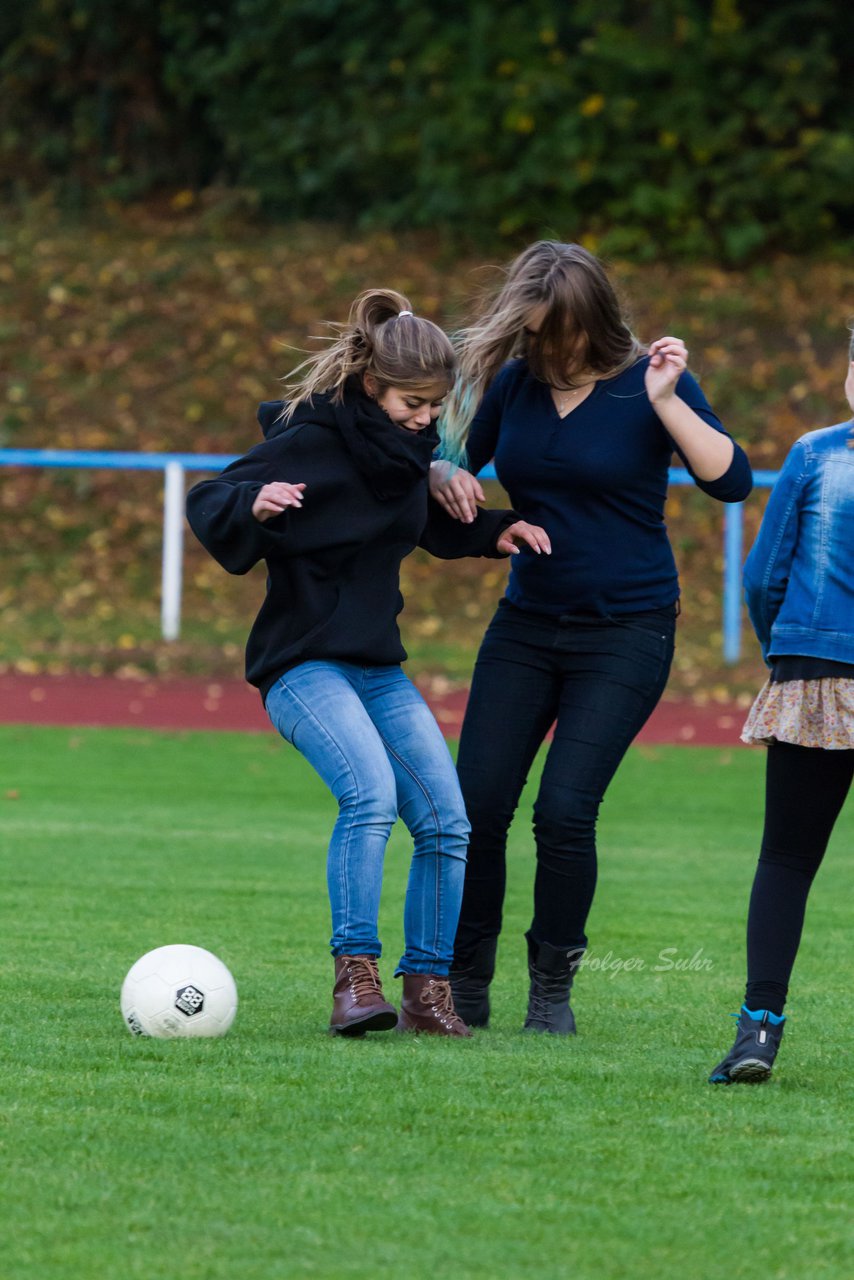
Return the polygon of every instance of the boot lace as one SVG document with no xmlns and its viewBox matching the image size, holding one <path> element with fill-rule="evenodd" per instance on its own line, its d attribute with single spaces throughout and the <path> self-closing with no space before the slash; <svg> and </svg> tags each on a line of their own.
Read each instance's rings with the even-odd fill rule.
<svg viewBox="0 0 854 1280">
<path fill-rule="evenodd" d="M 540 988 L 535 987 L 529 993 L 529 1017 L 538 1021 L 550 1022 L 553 1004 L 547 993 Z"/>
<path fill-rule="evenodd" d="M 462 1022 L 454 1007 L 450 981 L 431 978 L 423 988 L 420 994 L 420 1001 L 425 1005 L 430 1006 L 436 1019 L 442 1023 L 446 1028 L 454 1028 Z"/>
<path fill-rule="evenodd" d="M 347 976 L 348 984 L 354 1000 L 358 1003 L 363 999 L 378 995 L 383 996 L 376 962 L 368 957 L 352 957 L 347 960 Z"/>
</svg>

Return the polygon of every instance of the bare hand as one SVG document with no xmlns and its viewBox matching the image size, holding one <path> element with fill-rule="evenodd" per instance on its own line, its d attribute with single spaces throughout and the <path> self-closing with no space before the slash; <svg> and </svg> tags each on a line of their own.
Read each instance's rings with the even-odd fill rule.
<svg viewBox="0 0 854 1280">
<path fill-rule="evenodd" d="M 441 460 L 432 462 L 429 477 L 429 485 L 431 496 L 453 517 L 465 523 L 472 523 L 477 515 L 477 503 L 485 502 L 485 496 L 482 488 L 475 476 L 447 461 Z"/>
<path fill-rule="evenodd" d="M 654 341 L 649 348 L 650 359 L 645 376 L 645 387 L 651 402 L 666 400 L 673 395 L 677 381 L 686 368 L 688 353 L 684 341 L 675 337 L 667 336 Z"/>
<path fill-rule="evenodd" d="M 524 521 L 518 521 L 502 531 L 496 545 L 497 550 L 505 554 L 519 554 L 519 547 L 515 546 L 517 542 L 525 544 L 531 548 L 538 554 L 551 554 L 551 546 L 549 538 L 544 529 L 530 524 Z"/>
<path fill-rule="evenodd" d="M 252 507 L 252 513 L 256 520 L 262 523 L 282 513 L 286 508 L 291 507 L 302 508 L 303 492 L 307 486 L 303 483 L 293 484 L 285 482 L 273 482 L 262 487 L 256 497 Z"/>
</svg>

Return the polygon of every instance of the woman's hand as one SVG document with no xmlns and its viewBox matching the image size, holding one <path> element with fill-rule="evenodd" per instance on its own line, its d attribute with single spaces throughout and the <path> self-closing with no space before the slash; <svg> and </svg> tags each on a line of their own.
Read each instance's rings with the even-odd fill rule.
<svg viewBox="0 0 854 1280">
<path fill-rule="evenodd" d="M 682 340 L 671 336 L 667 336 L 654 341 L 649 348 L 649 362 L 645 376 L 645 386 L 650 401 L 654 404 L 668 400 L 673 396 L 678 379 L 687 367 L 687 348 Z"/>
<path fill-rule="evenodd" d="M 429 487 L 431 496 L 453 517 L 465 523 L 472 523 L 477 515 L 477 504 L 486 500 L 481 486 L 475 476 L 447 461 L 439 460 L 431 464 L 429 476 Z"/>
<path fill-rule="evenodd" d="M 735 445 L 728 435 L 715 429 L 675 393 L 676 383 L 686 368 L 688 354 L 684 343 L 678 338 L 667 336 L 652 343 L 649 349 L 649 362 L 645 376 L 645 386 L 651 405 L 695 478 L 705 482 L 712 482 L 724 476 L 732 463 Z"/>
<path fill-rule="evenodd" d="M 302 508 L 303 492 L 307 486 L 303 483 L 292 484 L 285 482 L 273 482 L 262 487 L 258 493 L 252 507 L 252 515 L 260 522 L 264 522 L 280 514 L 288 507 Z"/>
<path fill-rule="evenodd" d="M 530 547 L 538 554 L 551 554 L 551 545 L 548 536 L 543 528 L 532 525 L 524 521 L 518 521 L 502 531 L 496 545 L 498 551 L 507 554 L 519 554 L 519 548 L 516 543 L 523 543 Z"/>
</svg>

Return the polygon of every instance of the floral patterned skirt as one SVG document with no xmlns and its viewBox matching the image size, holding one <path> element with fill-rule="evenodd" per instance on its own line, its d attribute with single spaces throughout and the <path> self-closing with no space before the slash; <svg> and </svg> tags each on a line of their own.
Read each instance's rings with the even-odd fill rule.
<svg viewBox="0 0 854 1280">
<path fill-rule="evenodd" d="M 771 744 L 777 741 L 826 750 L 854 750 L 854 679 L 836 676 L 827 678 L 778 682 L 767 681 L 754 701 L 741 734 L 742 741 L 751 744 Z"/>
</svg>

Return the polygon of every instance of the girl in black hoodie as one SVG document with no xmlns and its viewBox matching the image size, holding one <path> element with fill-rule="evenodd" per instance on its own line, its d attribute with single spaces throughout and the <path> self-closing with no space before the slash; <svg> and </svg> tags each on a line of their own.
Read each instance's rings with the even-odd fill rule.
<svg viewBox="0 0 854 1280">
<path fill-rule="evenodd" d="M 229 573 L 243 574 L 262 558 L 268 569 L 267 594 L 247 642 L 247 679 L 259 689 L 274 727 L 317 769 L 340 805 L 327 863 L 335 973 L 331 1030 L 345 1036 L 397 1027 L 454 1036 L 471 1034 L 454 1010 L 448 978 L 462 890 L 469 827 L 450 755 L 431 712 L 399 666 L 406 656 L 398 630 L 400 561 L 418 544 L 441 558 L 512 555 L 521 542 L 537 554 L 551 550 L 544 531 L 519 520 L 514 512 L 480 511 L 473 525 L 453 521 L 428 495 L 428 471 L 438 439 L 434 424 L 455 375 L 455 358 L 449 339 L 436 325 L 413 314 L 407 299 L 393 291 L 371 290 L 359 296 L 329 349 L 301 364 L 287 388 L 289 401 L 261 404 L 258 416 L 267 441 L 188 494 L 188 520 L 200 540 Z M 377 924 L 385 846 L 398 815 L 413 835 L 414 851 L 405 904 L 405 950 L 395 973 L 404 977 L 401 1015 L 384 999 L 376 962 L 381 953 Z"/>
</svg>

